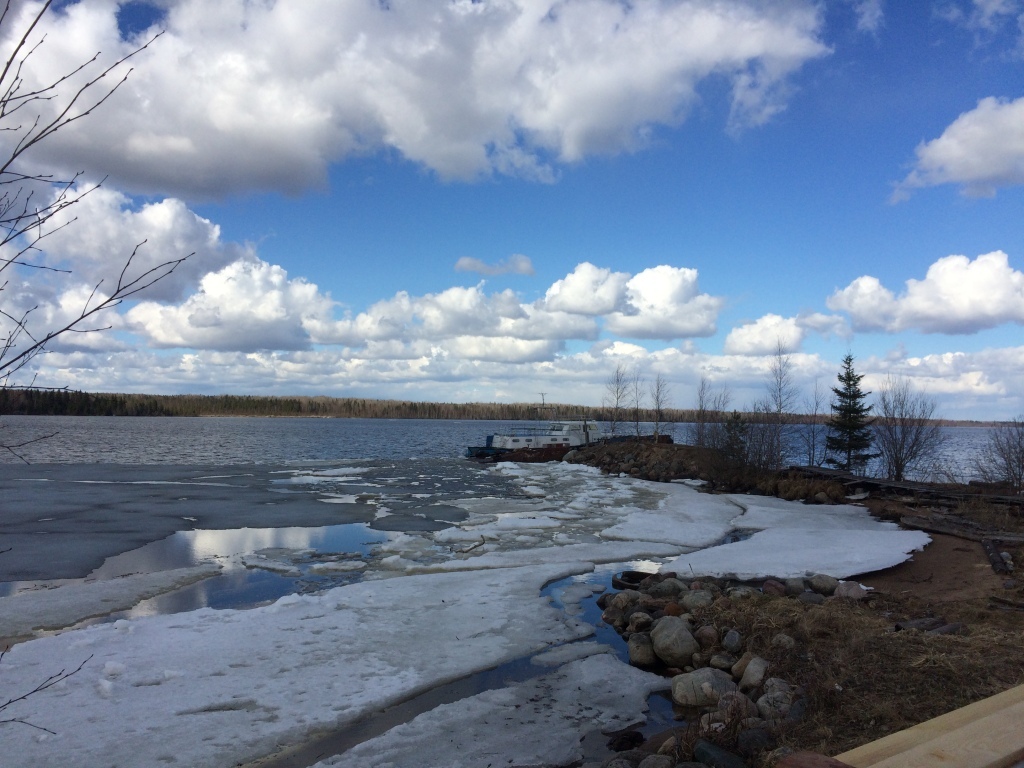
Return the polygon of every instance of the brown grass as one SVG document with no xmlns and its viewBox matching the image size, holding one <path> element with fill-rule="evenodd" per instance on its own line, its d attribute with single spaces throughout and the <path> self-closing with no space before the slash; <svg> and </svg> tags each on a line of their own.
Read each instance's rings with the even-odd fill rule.
<svg viewBox="0 0 1024 768">
<path fill-rule="evenodd" d="M 779 738 L 784 745 L 834 755 L 957 708 L 1024 682 L 1024 645 L 1021 641 L 1022 613 L 987 610 L 982 604 L 933 606 L 917 600 L 880 596 L 866 603 L 837 600 L 813 607 L 788 598 L 759 596 L 749 600 L 719 602 L 700 611 L 697 620 L 723 629 L 736 628 L 748 638 L 748 649 L 772 662 L 769 674 L 804 687 L 809 705 L 805 720 L 782 731 Z M 892 628 L 898 620 L 940 614 L 949 621 L 963 621 L 968 627 L 969 635 L 930 635 L 914 630 L 897 632 Z M 797 640 L 796 650 L 783 651 L 771 645 L 771 639 L 781 631 Z"/>
</svg>

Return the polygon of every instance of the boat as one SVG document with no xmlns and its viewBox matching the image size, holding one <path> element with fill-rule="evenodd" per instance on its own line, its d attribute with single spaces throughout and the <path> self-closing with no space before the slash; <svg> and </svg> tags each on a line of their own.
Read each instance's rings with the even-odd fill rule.
<svg viewBox="0 0 1024 768">
<path fill-rule="evenodd" d="M 568 450 L 600 441 L 605 437 L 596 421 L 583 419 L 567 421 L 551 421 L 545 426 L 514 427 L 507 432 L 488 435 L 484 446 L 467 447 L 466 457 L 483 460 L 495 460 L 503 454 L 521 450 L 554 452 L 558 449 Z"/>
</svg>

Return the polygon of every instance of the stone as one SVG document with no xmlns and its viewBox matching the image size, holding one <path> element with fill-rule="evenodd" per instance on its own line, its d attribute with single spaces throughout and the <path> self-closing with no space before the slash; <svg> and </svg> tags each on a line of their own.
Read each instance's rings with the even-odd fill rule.
<svg viewBox="0 0 1024 768">
<path fill-rule="evenodd" d="M 648 756 L 648 753 L 639 749 L 628 749 L 630 750 L 621 751 L 614 755 L 608 758 L 601 764 L 601 768 L 618 768 L 618 765 L 612 765 L 616 761 L 620 761 L 631 768 L 636 768 L 643 759 Z"/>
<path fill-rule="evenodd" d="M 737 657 L 729 653 L 721 652 L 712 655 L 709 660 L 710 666 L 718 669 L 731 672 L 731 669 L 738 660 Z"/>
<path fill-rule="evenodd" d="M 731 588 L 726 591 L 727 596 L 732 599 L 748 599 L 752 597 L 756 594 L 756 590 L 747 586 L 739 586 Z"/>
<path fill-rule="evenodd" d="M 647 630 L 651 627 L 653 620 L 650 614 L 641 611 L 637 611 L 631 614 L 627 628 L 628 632 L 641 632 Z"/>
<path fill-rule="evenodd" d="M 825 596 L 817 592 L 805 592 L 796 597 L 797 600 L 807 604 L 815 605 L 819 605 L 823 604 L 825 600 Z"/>
<path fill-rule="evenodd" d="M 747 664 L 739 683 L 740 690 L 745 692 L 754 690 L 760 687 L 764 681 L 764 678 L 769 666 L 769 662 L 765 659 L 755 655 Z"/>
<path fill-rule="evenodd" d="M 619 629 L 623 628 L 626 623 L 624 612 L 621 609 L 610 606 L 603 611 L 600 619 L 607 625 Z"/>
<path fill-rule="evenodd" d="M 798 595 L 806 591 L 806 586 L 803 578 L 787 578 L 784 582 L 786 593 L 787 595 L 794 596 Z"/>
<path fill-rule="evenodd" d="M 721 695 L 718 702 L 718 711 L 724 713 L 726 721 L 732 721 L 737 720 L 742 721 L 751 718 L 759 717 L 759 712 L 755 703 L 746 695 L 737 691 Z"/>
<path fill-rule="evenodd" d="M 839 583 L 834 577 L 824 574 L 814 574 L 808 580 L 808 586 L 816 593 L 827 596 L 832 595 Z"/>
<path fill-rule="evenodd" d="M 655 653 L 652 641 L 649 633 L 642 632 L 638 632 L 631 635 L 627 643 L 629 662 L 633 665 L 647 667 L 656 665 L 659 659 Z"/>
<path fill-rule="evenodd" d="M 706 650 L 711 648 L 718 642 L 718 630 L 714 627 L 710 625 L 706 625 L 699 628 L 693 633 L 694 637 L 700 645 L 702 649 Z"/>
<path fill-rule="evenodd" d="M 781 582 L 774 579 L 767 579 L 762 586 L 762 592 L 765 594 L 777 596 L 785 596 L 786 592 L 786 586 Z"/>
<path fill-rule="evenodd" d="M 641 761 L 637 768 L 674 768 L 675 762 L 673 758 L 666 755 L 649 755 Z"/>
<path fill-rule="evenodd" d="M 722 641 L 722 647 L 727 651 L 734 654 L 742 651 L 743 647 L 743 637 L 736 629 L 730 629 L 725 635 Z"/>
<path fill-rule="evenodd" d="M 692 611 L 698 608 L 709 605 L 714 601 L 714 597 L 713 593 L 707 590 L 692 590 L 682 595 L 680 602 L 687 611 Z"/>
<path fill-rule="evenodd" d="M 772 647 L 779 648 L 786 650 L 791 650 L 795 648 L 797 643 L 795 639 L 789 635 L 784 633 L 778 633 L 772 637 L 770 643 Z"/>
<path fill-rule="evenodd" d="M 736 737 L 736 747 L 741 756 L 750 758 L 761 752 L 773 750 L 778 743 L 773 733 L 768 728 L 755 728 L 741 731 Z"/>
<path fill-rule="evenodd" d="M 793 687 L 788 682 L 781 678 L 775 677 L 771 677 L 764 681 L 763 692 L 765 693 L 788 692 L 792 691 Z"/>
<path fill-rule="evenodd" d="M 618 756 L 614 756 L 601 764 L 601 768 L 636 768 L 637 764 Z"/>
<path fill-rule="evenodd" d="M 689 664 L 693 654 L 699 651 L 700 647 L 691 633 L 689 623 L 680 617 L 663 616 L 654 626 L 651 632 L 651 637 L 654 651 L 658 658 L 669 666 L 683 667 Z"/>
<path fill-rule="evenodd" d="M 682 606 L 681 606 L 676 602 L 667 603 L 663 609 L 664 616 L 675 616 L 677 617 L 683 615 L 685 612 Z"/>
<path fill-rule="evenodd" d="M 831 499 L 824 491 L 819 491 L 813 496 L 813 500 L 818 504 L 827 505 L 832 504 Z"/>
<path fill-rule="evenodd" d="M 607 743 L 608 748 L 613 751 L 623 753 L 627 751 L 633 751 L 644 742 L 643 734 L 638 731 L 626 731 L 617 734 L 609 739 Z M 637 759 L 636 763 L 640 762 Z"/>
<path fill-rule="evenodd" d="M 745 671 L 746 667 L 754 657 L 754 654 L 748 651 L 744 653 L 730 671 L 733 677 L 737 679 L 741 678 Z"/>
<path fill-rule="evenodd" d="M 678 595 L 686 590 L 686 585 L 677 579 L 673 578 L 667 578 L 652 586 L 647 592 L 653 597 L 660 598 L 674 598 Z"/>
<path fill-rule="evenodd" d="M 610 607 L 617 608 L 623 611 L 640 601 L 642 593 L 636 590 L 628 589 L 619 592 L 613 596 L 610 603 Z"/>
<path fill-rule="evenodd" d="M 779 678 L 769 678 L 765 683 L 764 687 L 765 693 L 757 701 L 757 708 L 762 718 L 770 722 L 785 719 L 790 713 L 795 698 L 796 692 L 789 684 Z"/>
<path fill-rule="evenodd" d="M 728 673 L 712 668 L 703 668 L 674 677 L 671 682 L 673 701 L 681 706 L 700 707 L 717 707 L 720 697 L 725 694 L 737 690 L 736 685 Z"/>
<path fill-rule="evenodd" d="M 746 768 L 746 760 L 704 739 L 698 739 L 694 746 L 694 758 L 708 768 Z"/>
<path fill-rule="evenodd" d="M 838 584 L 834 592 L 835 597 L 858 601 L 866 599 L 869 593 L 867 589 L 855 582 L 850 581 L 846 581 Z"/>
</svg>

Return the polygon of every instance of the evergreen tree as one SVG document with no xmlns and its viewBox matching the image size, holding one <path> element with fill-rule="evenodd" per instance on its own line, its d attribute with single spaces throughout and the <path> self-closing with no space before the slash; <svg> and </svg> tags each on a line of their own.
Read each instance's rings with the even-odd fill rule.
<svg viewBox="0 0 1024 768">
<path fill-rule="evenodd" d="M 840 470 L 851 472 L 863 472 L 866 463 L 879 455 L 870 453 L 873 437 L 870 418 L 871 406 L 864 403 L 869 392 L 861 391 L 860 385 L 863 375 L 855 373 L 853 366 L 853 355 L 847 354 L 843 360 L 842 367 L 838 375 L 839 386 L 831 388 L 834 395 L 831 405 L 832 414 L 827 424 L 828 430 L 826 438 L 826 463 Z"/>
</svg>

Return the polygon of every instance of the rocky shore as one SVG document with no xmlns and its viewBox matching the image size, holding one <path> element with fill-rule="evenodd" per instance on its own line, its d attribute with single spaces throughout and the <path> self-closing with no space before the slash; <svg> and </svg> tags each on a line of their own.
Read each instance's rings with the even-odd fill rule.
<svg viewBox="0 0 1024 768">
<path fill-rule="evenodd" d="M 693 766 L 740 768 L 755 764 L 778 746 L 779 731 L 805 717 L 807 702 L 804 688 L 774 673 L 772 657 L 797 652 L 798 640 L 781 630 L 765 638 L 750 638 L 738 628 L 715 620 L 720 610 L 737 602 L 750 602 L 767 596 L 791 599 L 807 606 L 823 605 L 827 600 L 863 600 L 869 592 L 854 582 L 842 582 L 820 573 L 806 579 L 766 580 L 759 588 L 706 578 L 690 581 L 668 573 L 646 575 L 632 588 L 601 596 L 602 620 L 616 630 L 627 644 L 630 664 L 672 677 L 671 691 L 678 718 L 685 719 L 687 726 L 636 745 L 637 737 L 624 736 L 611 746 L 632 747 L 605 761 L 601 768 L 689 768 Z"/>
</svg>

